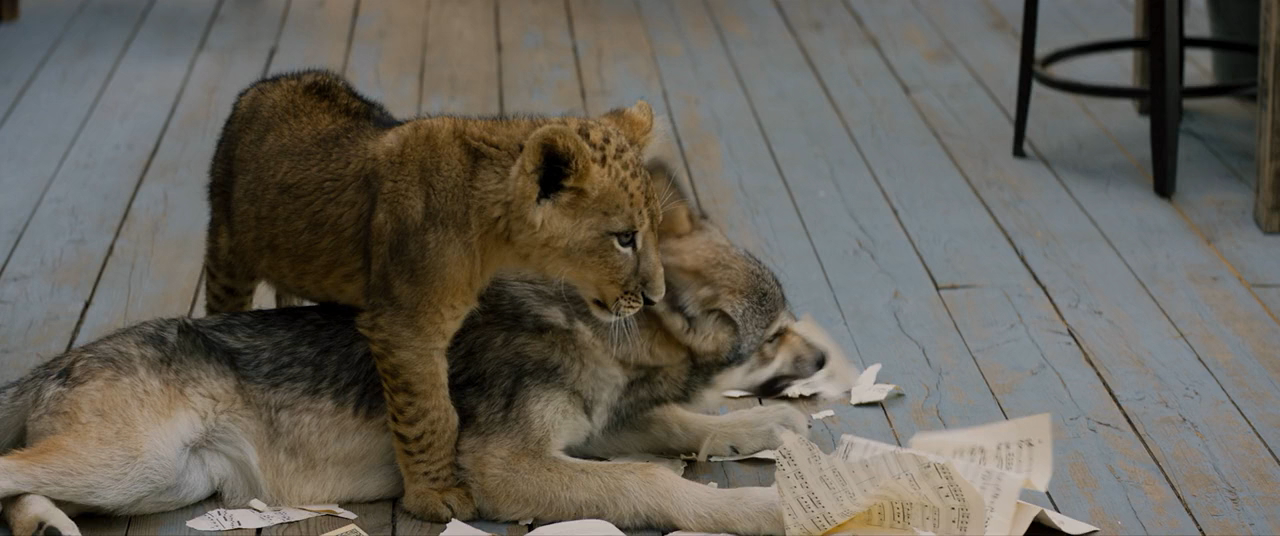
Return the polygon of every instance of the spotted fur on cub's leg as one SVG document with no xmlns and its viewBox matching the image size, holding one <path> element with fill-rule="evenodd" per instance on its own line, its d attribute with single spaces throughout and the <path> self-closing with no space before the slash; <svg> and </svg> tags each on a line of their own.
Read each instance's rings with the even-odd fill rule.
<svg viewBox="0 0 1280 536">
<path fill-rule="evenodd" d="M 205 260 L 205 286 L 206 314 L 213 314 L 248 310 L 252 308 L 253 296 L 258 280 L 244 271 L 229 259 L 226 243 L 227 239 L 220 229 L 211 228 L 207 240 L 207 250 Z"/>
</svg>

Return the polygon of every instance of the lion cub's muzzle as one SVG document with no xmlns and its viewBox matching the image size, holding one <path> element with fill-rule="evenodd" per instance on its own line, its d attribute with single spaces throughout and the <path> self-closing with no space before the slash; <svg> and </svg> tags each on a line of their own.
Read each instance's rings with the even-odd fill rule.
<svg viewBox="0 0 1280 536">
<path fill-rule="evenodd" d="M 665 294 L 665 288 L 659 288 L 655 294 L 640 290 L 625 291 L 610 303 L 606 303 L 602 300 L 597 299 L 592 301 L 591 306 L 593 313 L 603 321 L 610 322 L 625 319 L 640 311 L 643 307 L 654 305 L 660 301 Z"/>
</svg>

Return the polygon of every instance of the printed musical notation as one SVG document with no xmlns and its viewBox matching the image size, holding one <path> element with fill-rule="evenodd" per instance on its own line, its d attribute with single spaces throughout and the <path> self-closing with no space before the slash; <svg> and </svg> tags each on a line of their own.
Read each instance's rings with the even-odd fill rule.
<svg viewBox="0 0 1280 536">
<path fill-rule="evenodd" d="M 1045 489 L 1052 473 L 1052 422 L 1047 414 L 972 428 L 918 434 L 907 449 L 846 434 L 832 454 L 823 454 L 817 446 L 794 434 L 786 434 L 777 459 L 777 485 L 784 504 L 785 525 L 787 534 L 998 534 L 1024 534 L 1033 518 L 1070 528 L 1074 535 L 1098 529 L 1018 500 L 1022 486 Z"/>
</svg>

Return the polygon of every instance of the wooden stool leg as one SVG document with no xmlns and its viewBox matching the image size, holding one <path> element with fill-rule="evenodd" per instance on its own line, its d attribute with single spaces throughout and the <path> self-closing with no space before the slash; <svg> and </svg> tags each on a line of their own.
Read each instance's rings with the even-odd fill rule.
<svg viewBox="0 0 1280 536">
<path fill-rule="evenodd" d="M 16 20 L 19 14 L 19 0 L 0 0 L 0 22 Z"/>
<path fill-rule="evenodd" d="M 1147 54 L 1146 50 L 1135 50 L 1133 56 L 1133 75 L 1134 87 L 1149 88 L 1149 70 Z M 1134 0 L 1134 33 L 1137 38 L 1148 38 L 1147 5 L 1149 0 Z M 1134 104 L 1139 114 L 1145 116 L 1149 114 L 1149 99 L 1134 99 Z"/>
<path fill-rule="evenodd" d="M 1261 27 L 1260 40 L 1257 141 L 1257 171 L 1255 211 L 1255 220 L 1261 230 L 1267 233 L 1280 233 L 1280 5 L 1270 1 L 1261 2 Z"/>
<path fill-rule="evenodd" d="M 1038 6 L 1039 0 L 1024 0 L 1023 17 L 1016 106 L 1013 151 L 1014 156 L 1025 157 L 1024 143 L 1032 82 L 1032 68 L 1034 59 L 1038 14 Z"/>
<path fill-rule="evenodd" d="M 1181 95 L 1182 84 L 1181 1 L 1157 1 L 1148 1 L 1148 32 L 1150 37 L 1149 56 L 1151 152 L 1155 192 L 1161 197 L 1170 198 L 1175 190 L 1178 153 L 1178 139 L 1182 108 Z"/>
</svg>

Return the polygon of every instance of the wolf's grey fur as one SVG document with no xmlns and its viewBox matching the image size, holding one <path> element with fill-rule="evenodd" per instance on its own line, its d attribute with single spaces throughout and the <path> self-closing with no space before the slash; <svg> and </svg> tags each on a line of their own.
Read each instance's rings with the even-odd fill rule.
<svg viewBox="0 0 1280 536">
<path fill-rule="evenodd" d="M 787 405 L 764 406 L 713 417 L 683 408 L 728 372 L 788 358 L 791 377 L 811 376 L 822 366 L 822 351 L 789 331 L 793 318 L 773 272 L 690 212 L 665 231 L 662 244 L 669 291 L 662 301 L 625 323 L 600 322 L 569 286 L 552 281 L 506 278 L 488 288 L 450 347 L 450 388 L 460 415 L 459 464 L 484 516 L 499 520 L 602 518 L 626 527 L 669 527 L 706 532 L 781 533 L 783 521 L 774 488 L 716 489 L 690 482 L 654 464 L 587 460 L 631 453 L 728 455 L 778 446 L 781 429 L 806 430 L 807 416 Z M 257 497 L 274 504 L 369 501 L 397 496 L 402 490 L 375 365 L 355 326 L 356 309 L 333 305 L 313 306 L 144 322 L 53 359 L 0 392 L 0 422 L 7 424 L 6 448 L 20 441 L 27 447 L 0 457 L 0 495 L 15 531 L 53 522 L 62 532 L 75 531 L 47 509 L 47 496 L 68 512 L 88 509 L 124 515 L 170 510 L 219 492 L 232 505 Z"/>
</svg>

